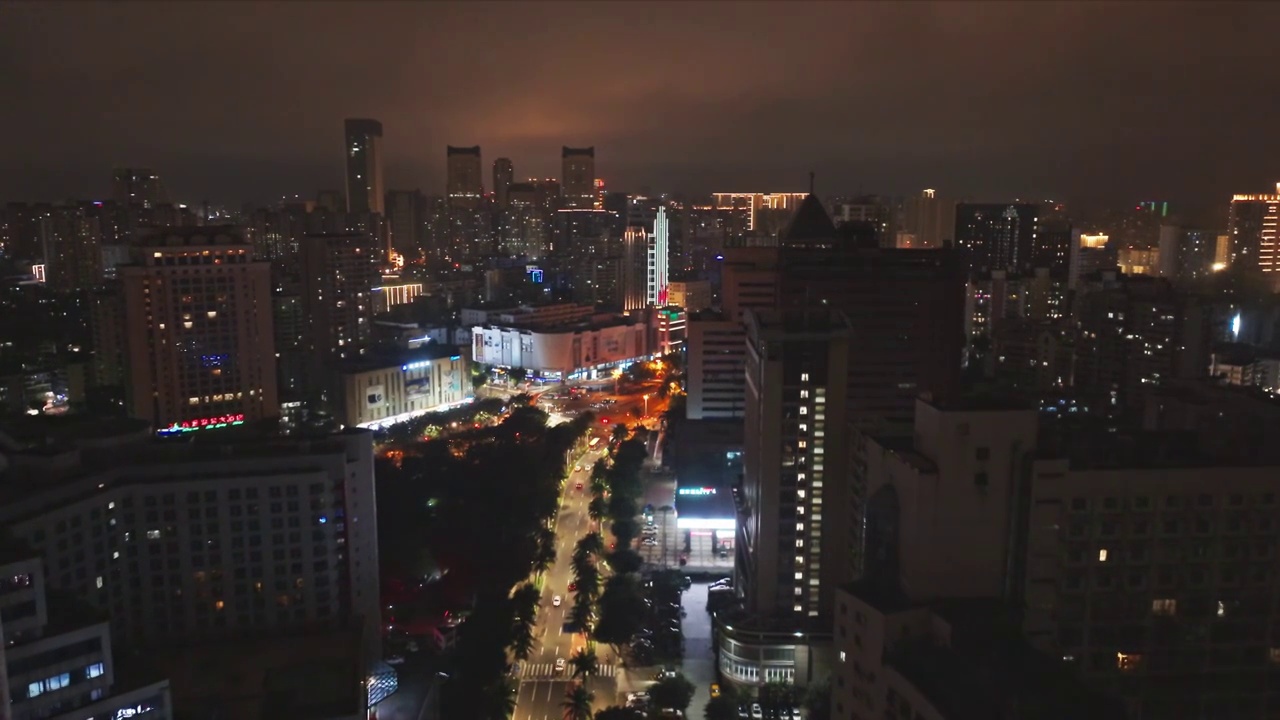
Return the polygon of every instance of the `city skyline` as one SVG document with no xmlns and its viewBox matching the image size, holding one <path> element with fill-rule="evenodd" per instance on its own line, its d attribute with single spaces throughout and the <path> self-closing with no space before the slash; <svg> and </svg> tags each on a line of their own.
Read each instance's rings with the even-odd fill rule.
<svg viewBox="0 0 1280 720">
<path fill-rule="evenodd" d="M 1226 203 L 1232 193 L 1264 191 L 1274 183 L 1273 94 L 1255 91 L 1268 85 L 1264 31 L 1276 10 L 1264 5 L 1233 6 L 1229 17 L 1206 6 L 1165 6 L 1153 17 L 1149 5 L 803 4 L 745 6 L 728 18 L 720 5 L 514 5 L 313 5 L 301 16 L 294 6 L 259 4 L 250 12 L 208 12 L 210 5 L 97 4 L 9 5 L 0 11 L 0 90 L 24 111 L 0 118 L 0 130 L 25 140 L 8 152 L 0 195 L 8 201 L 106 196 L 112 167 L 154 167 L 179 199 L 236 202 L 343 188 L 343 162 L 337 150 L 344 117 L 373 117 L 385 125 L 386 188 L 444 193 L 445 146 L 482 146 L 485 158 L 512 157 L 518 178 L 558 176 L 560 147 L 598 147 L 598 174 L 614 189 L 703 193 L 728 190 L 802 190 L 807 170 L 817 171 L 820 193 L 907 193 L 926 187 L 946 188 L 951 196 L 998 200 L 1026 197 L 1121 202 L 1154 197 L 1189 204 Z M 658 37 L 646 43 L 617 43 L 619 32 Z M 446 65 L 454 57 L 474 58 L 464 67 Z M 162 27 L 187 28 L 169 40 Z M 297 32 L 272 32 L 287 21 Z M 1183 52 L 1190 37 L 1198 52 Z M 234 57 L 223 51 L 236 38 Z"/>
</svg>

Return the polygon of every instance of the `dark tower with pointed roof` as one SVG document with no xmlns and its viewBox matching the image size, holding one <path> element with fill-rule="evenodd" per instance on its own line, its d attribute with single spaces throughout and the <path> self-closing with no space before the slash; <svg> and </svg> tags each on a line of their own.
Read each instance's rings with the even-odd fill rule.
<svg viewBox="0 0 1280 720">
<path fill-rule="evenodd" d="M 817 196 L 812 192 L 803 200 L 780 237 L 780 267 L 779 304 L 785 307 L 827 307 L 845 312 L 850 319 L 854 338 L 849 360 L 848 407 L 851 418 L 873 422 L 910 422 L 917 395 L 924 393 L 940 399 L 954 392 L 959 384 L 963 344 L 964 270 L 960 255 L 951 249 L 917 250 L 878 248 L 873 237 L 857 227 L 836 227 Z"/>
</svg>

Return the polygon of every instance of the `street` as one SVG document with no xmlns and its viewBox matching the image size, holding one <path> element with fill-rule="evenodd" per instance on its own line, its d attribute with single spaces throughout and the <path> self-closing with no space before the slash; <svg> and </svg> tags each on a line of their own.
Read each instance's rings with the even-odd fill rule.
<svg viewBox="0 0 1280 720">
<path fill-rule="evenodd" d="M 606 454 L 603 449 L 589 452 L 577 463 L 583 470 L 572 469 L 561 499 L 561 508 L 556 518 L 557 550 L 555 562 L 544 576 L 543 592 L 536 623 L 535 634 L 539 644 L 527 660 L 520 663 L 516 711 L 513 716 L 516 720 L 557 720 L 564 715 L 562 703 L 571 684 L 571 665 L 558 674 L 554 667 L 557 657 L 567 659 L 584 646 L 582 635 L 564 632 L 563 626 L 573 603 L 573 594 L 567 589 L 572 580 L 571 559 L 576 543 L 589 532 L 591 523 L 587 510 L 590 497 L 590 473 L 592 465 Z M 600 667 L 598 677 L 590 678 L 586 687 L 596 693 L 596 709 L 606 706 L 614 697 L 614 659 L 607 647 L 598 648 Z M 553 607 L 553 598 L 557 594 L 563 599 L 559 607 Z M 583 484 L 583 490 L 575 489 L 578 482 Z"/>
</svg>

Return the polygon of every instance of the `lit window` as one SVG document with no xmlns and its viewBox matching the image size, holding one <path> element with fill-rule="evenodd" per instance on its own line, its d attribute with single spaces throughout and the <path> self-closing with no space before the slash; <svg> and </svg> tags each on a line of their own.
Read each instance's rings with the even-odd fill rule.
<svg viewBox="0 0 1280 720">
<path fill-rule="evenodd" d="M 1098 562 L 1105 563 L 1108 558 L 1108 550 L 1104 548 L 1099 550 L 1098 555 Z"/>
<path fill-rule="evenodd" d="M 86 667 L 85 672 L 87 678 L 91 679 L 99 677 L 104 674 L 104 664 L 100 662 L 89 665 Z"/>
<path fill-rule="evenodd" d="M 216 610 L 220 611 L 224 609 L 225 605 L 224 600 L 217 600 L 214 606 Z"/>
<path fill-rule="evenodd" d="M 846 662 L 847 658 L 847 654 L 846 651 L 841 650 L 839 654 L 840 663 L 841 662 Z"/>
<path fill-rule="evenodd" d="M 104 580 L 103 576 L 97 576 L 95 582 L 96 588 L 101 589 L 104 585 Z"/>
<path fill-rule="evenodd" d="M 808 398 L 809 396 L 809 391 L 806 389 L 801 389 L 799 397 L 802 398 Z"/>
<path fill-rule="evenodd" d="M 797 492 L 797 497 L 800 499 L 804 499 L 806 496 L 806 491 L 803 489 L 798 489 Z"/>
<path fill-rule="evenodd" d="M 1280 647 L 1273 647 L 1269 649 L 1269 659 L 1271 663 L 1276 664 L 1280 664 Z"/>
<path fill-rule="evenodd" d="M 1152 602 L 1152 610 L 1153 614 L 1164 616 L 1174 616 L 1176 613 L 1176 599 L 1154 599 Z"/>
<path fill-rule="evenodd" d="M 147 531 L 147 538 L 151 540 L 160 539 L 161 535 L 161 531 L 158 529 L 151 529 Z"/>
<path fill-rule="evenodd" d="M 27 698 L 33 698 L 39 696 L 43 691 L 42 682 L 29 683 Z"/>
<path fill-rule="evenodd" d="M 119 551 L 114 551 L 112 557 L 114 559 L 119 559 L 120 555 Z"/>
<path fill-rule="evenodd" d="M 1128 654 L 1117 651 L 1117 660 L 1116 667 L 1121 671 L 1128 672 L 1137 670 L 1141 664 L 1142 659 L 1142 655 L 1138 654 Z"/>
<path fill-rule="evenodd" d="M 803 539 L 797 539 L 795 542 L 796 547 L 798 548 L 803 547 Z"/>
<path fill-rule="evenodd" d="M 800 381 L 803 382 L 808 382 L 809 380 L 809 373 L 805 372 L 807 373 L 801 373 L 800 377 Z"/>
<path fill-rule="evenodd" d="M 803 606 L 799 604 L 795 604 L 793 608 L 794 612 L 802 612 L 803 610 Z"/>
<path fill-rule="evenodd" d="M 801 406 L 799 409 L 799 414 L 802 415 L 807 415 L 808 413 L 808 407 L 806 406 Z"/>
<path fill-rule="evenodd" d="M 107 506 L 108 510 L 111 510 L 115 508 L 115 503 L 114 501 L 110 501 Z"/>
<path fill-rule="evenodd" d="M 803 523 L 798 522 L 795 527 L 796 531 L 802 531 L 806 528 L 805 527 Z"/>
<path fill-rule="evenodd" d="M 1223 601 L 1217 601 L 1217 609 L 1216 613 L 1217 617 L 1224 617 L 1227 613 L 1227 604 Z"/>
<path fill-rule="evenodd" d="M 181 324 L 183 324 L 184 329 L 192 329 L 193 325 L 194 324 L 190 321 L 185 321 Z"/>
</svg>

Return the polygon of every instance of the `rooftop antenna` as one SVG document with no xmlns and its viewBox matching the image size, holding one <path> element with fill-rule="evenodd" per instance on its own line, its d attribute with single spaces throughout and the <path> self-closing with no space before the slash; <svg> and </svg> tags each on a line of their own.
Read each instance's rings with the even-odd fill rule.
<svg viewBox="0 0 1280 720">
<path fill-rule="evenodd" d="M 809 194 L 813 194 L 815 186 L 815 174 L 812 170 L 809 173 Z"/>
</svg>

